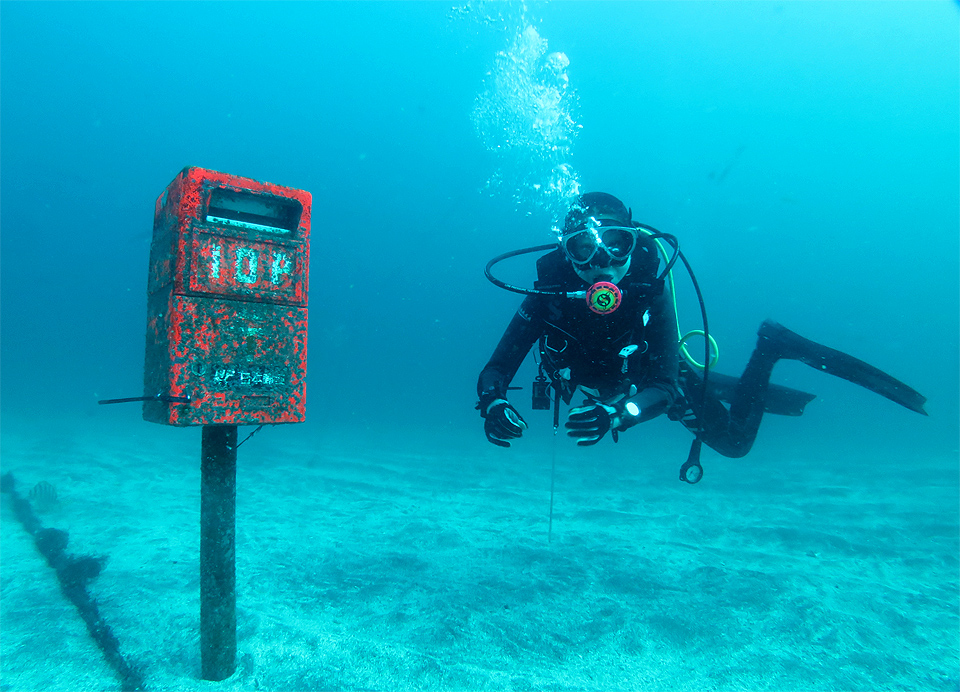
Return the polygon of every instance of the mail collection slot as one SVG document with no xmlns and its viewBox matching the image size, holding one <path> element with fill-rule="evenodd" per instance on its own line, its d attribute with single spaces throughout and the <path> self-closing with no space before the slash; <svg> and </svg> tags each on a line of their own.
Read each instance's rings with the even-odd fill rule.
<svg viewBox="0 0 960 692">
<path fill-rule="evenodd" d="M 143 418 L 148 421 L 179 426 L 204 425 L 232 425 L 301 422 L 305 419 L 308 268 L 311 196 L 308 192 L 196 167 L 186 167 L 157 199 L 149 269 L 145 373 Z"/>
</svg>

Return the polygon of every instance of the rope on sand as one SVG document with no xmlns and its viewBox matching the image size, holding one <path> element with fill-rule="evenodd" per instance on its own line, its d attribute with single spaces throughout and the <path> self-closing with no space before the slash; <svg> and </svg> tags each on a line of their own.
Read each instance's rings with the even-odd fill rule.
<svg viewBox="0 0 960 692">
<path fill-rule="evenodd" d="M 106 562 L 106 557 L 86 555 L 77 556 L 66 553 L 68 533 L 62 530 L 42 527 L 28 499 L 22 497 L 17 493 L 15 479 L 9 471 L 0 478 L 0 492 L 9 494 L 12 501 L 14 514 L 33 539 L 38 550 L 55 571 L 63 594 L 73 603 L 86 626 L 89 633 L 106 658 L 108 664 L 115 670 L 121 681 L 121 689 L 125 692 L 145 689 L 143 676 L 138 667 L 128 662 L 121 653 L 118 640 L 99 612 L 98 604 L 87 588 L 90 582 L 99 575 Z"/>
</svg>

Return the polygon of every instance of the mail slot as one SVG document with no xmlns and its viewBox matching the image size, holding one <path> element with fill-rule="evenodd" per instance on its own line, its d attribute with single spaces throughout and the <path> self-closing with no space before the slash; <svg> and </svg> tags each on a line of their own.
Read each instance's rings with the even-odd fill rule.
<svg viewBox="0 0 960 692">
<path fill-rule="evenodd" d="M 308 269 L 311 196 L 308 192 L 196 167 L 185 167 L 157 199 L 149 266 L 147 323 L 143 418 L 148 421 L 178 426 L 299 423 L 305 419 Z"/>
</svg>

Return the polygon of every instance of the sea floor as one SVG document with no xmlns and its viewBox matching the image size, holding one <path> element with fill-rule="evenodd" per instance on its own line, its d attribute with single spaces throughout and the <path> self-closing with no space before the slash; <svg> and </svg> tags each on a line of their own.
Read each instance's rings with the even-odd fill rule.
<svg viewBox="0 0 960 692">
<path fill-rule="evenodd" d="M 22 497 L 41 480 L 56 486 L 57 500 L 37 509 L 42 525 L 69 531 L 68 554 L 107 556 L 105 567 L 88 588 L 125 661 L 141 672 L 146 690 L 953 690 L 960 688 L 958 460 L 890 453 L 890 458 L 810 458 L 802 441 L 780 446 L 768 441 L 742 460 L 725 460 L 705 451 L 706 478 L 694 487 L 676 480 L 689 438 L 677 437 L 583 450 L 543 434 L 504 452 L 474 435 L 469 442 L 422 432 L 381 437 L 371 434 L 318 439 L 281 427 L 264 429 L 239 449 L 236 542 L 238 649 L 236 674 L 222 682 L 201 681 L 199 630 L 199 430 L 174 430 L 140 423 L 127 427 L 65 426 L 54 435 L 7 424 L 2 439 L 2 471 L 14 474 Z M 3 692 L 120 690 L 121 682 L 12 510 L 9 494 L 2 499 L 1 630 Z M 556 463 L 553 526 L 549 522 L 550 470 Z"/>
</svg>

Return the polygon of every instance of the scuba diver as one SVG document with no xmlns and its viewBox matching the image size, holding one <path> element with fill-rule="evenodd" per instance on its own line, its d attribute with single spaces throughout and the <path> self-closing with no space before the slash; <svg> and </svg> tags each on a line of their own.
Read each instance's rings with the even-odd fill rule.
<svg viewBox="0 0 960 692">
<path fill-rule="evenodd" d="M 740 378 L 715 373 L 709 368 L 716 357 L 698 284 L 674 237 L 632 220 L 632 212 L 617 197 L 601 192 L 584 193 L 568 211 L 558 243 L 510 252 L 490 260 L 484 273 L 497 286 L 526 295 L 478 379 L 479 410 L 489 442 L 507 448 L 528 426 L 507 396 L 510 384 L 533 344 L 539 341 L 539 372 L 533 386 L 533 409 L 549 409 L 553 390 L 554 428 L 558 428 L 560 399 L 569 404 L 578 389 L 587 397 L 583 404 L 570 410 L 565 428 L 581 447 L 596 444 L 609 432 L 614 440 L 626 429 L 664 414 L 695 433 L 689 457 L 681 469 L 680 479 L 695 484 L 703 474 L 698 459 L 702 442 L 726 457 L 743 457 L 751 449 L 764 413 L 799 416 L 814 395 L 770 383 L 773 368 L 779 359 L 792 359 L 864 387 L 924 416 L 925 397 L 903 383 L 859 359 L 807 339 L 768 319 L 759 326 L 757 346 Z M 687 268 L 700 302 L 704 329 L 690 334 L 701 334 L 705 342 L 704 363 L 697 363 L 685 349 L 686 337 L 680 338 L 670 272 L 679 258 Z M 513 286 L 493 277 L 490 267 L 511 256 L 549 249 L 538 261 L 534 290 Z"/>
</svg>

